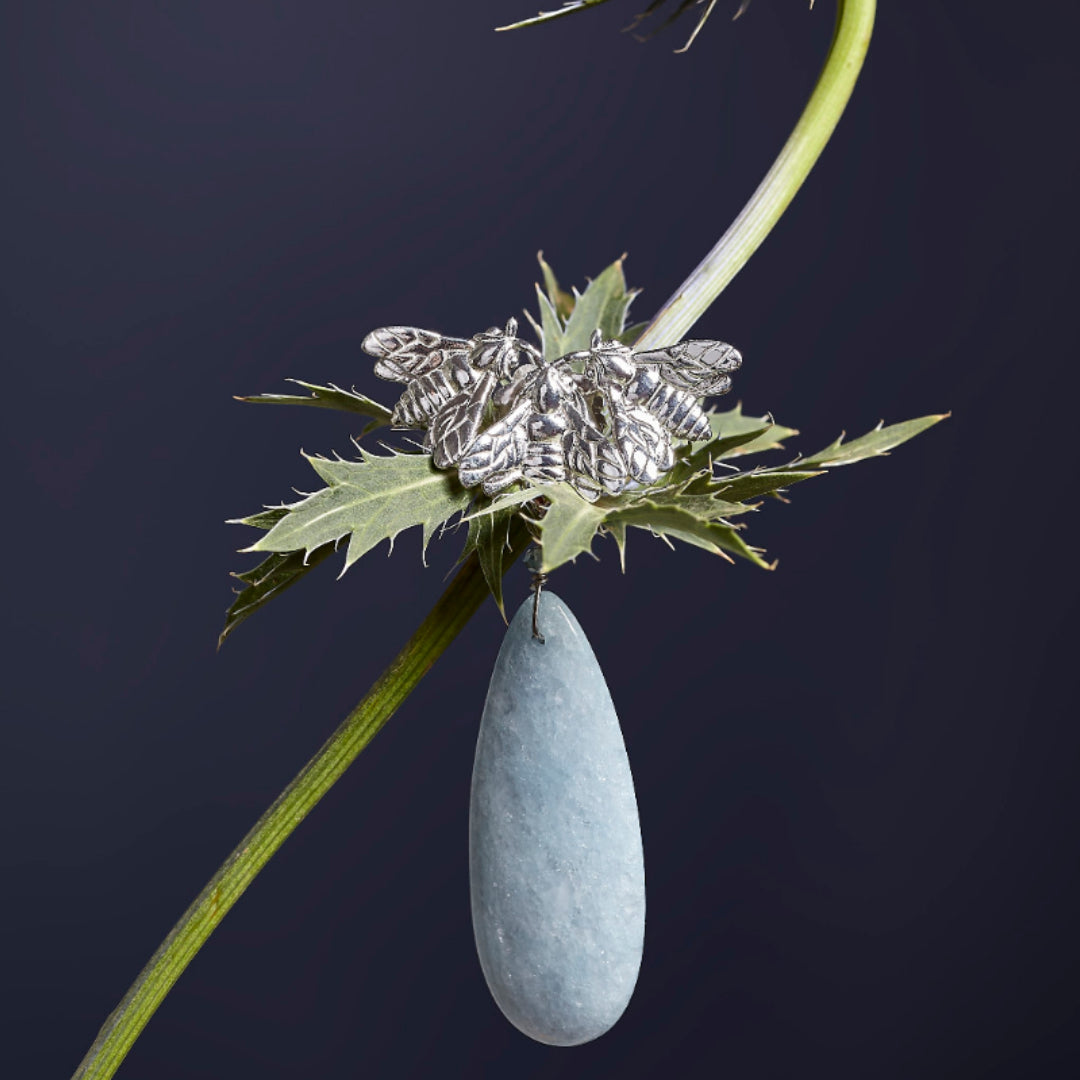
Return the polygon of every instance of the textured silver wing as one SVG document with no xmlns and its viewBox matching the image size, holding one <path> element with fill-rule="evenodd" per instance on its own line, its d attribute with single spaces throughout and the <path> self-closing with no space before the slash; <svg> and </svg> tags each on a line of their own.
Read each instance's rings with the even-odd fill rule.
<svg viewBox="0 0 1080 1080">
<path fill-rule="evenodd" d="M 635 361 L 640 365 L 657 365 L 661 377 L 672 386 L 690 391 L 694 396 L 703 397 L 719 395 L 727 392 L 731 386 L 730 373 L 738 370 L 742 362 L 741 354 L 732 346 L 723 342 L 707 340 L 688 340 L 666 348 L 635 353 Z"/>
<path fill-rule="evenodd" d="M 459 478 L 466 488 L 482 484 L 484 492 L 489 496 L 523 477 L 523 466 L 530 442 L 529 421 L 533 411 L 532 401 L 527 397 L 518 401 L 508 414 L 481 433 L 465 451 L 458 464 Z"/>
<path fill-rule="evenodd" d="M 488 371 L 445 403 L 432 418 L 425 442 L 430 445 L 434 464 L 439 468 L 448 468 L 458 463 L 476 439 L 496 380 L 494 372 Z"/>
<path fill-rule="evenodd" d="M 467 363 L 475 341 L 448 337 L 436 332 L 412 327 L 391 326 L 374 330 L 365 337 L 361 346 L 362 350 L 377 359 L 374 369 L 375 376 L 390 381 L 407 382 L 440 368 L 446 362 L 456 360 Z"/>
<path fill-rule="evenodd" d="M 605 393 L 612 429 L 613 440 L 625 462 L 626 474 L 639 485 L 653 484 L 659 477 L 671 469 L 674 463 L 674 452 L 671 439 L 658 420 L 647 409 L 631 403 L 618 388 L 610 388 Z"/>
<path fill-rule="evenodd" d="M 473 387 L 482 378 L 461 354 L 455 354 L 440 367 L 411 380 L 396 404 L 391 417 L 391 425 L 398 428 L 425 427 L 464 390 Z"/>
</svg>

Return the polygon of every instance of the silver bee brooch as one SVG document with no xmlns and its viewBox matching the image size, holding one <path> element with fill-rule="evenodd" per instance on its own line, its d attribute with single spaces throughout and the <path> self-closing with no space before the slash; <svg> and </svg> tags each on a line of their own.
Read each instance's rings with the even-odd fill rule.
<svg viewBox="0 0 1080 1080">
<path fill-rule="evenodd" d="M 490 497 L 519 480 L 541 485 L 567 481 L 590 502 L 605 494 L 617 495 L 630 485 L 651 485 L 672 468 L 675 458 L 673 440 L 700 441 L 712 437 L 702 398 L 727 393 L 742 356 L 732 345 L 710 340 L 688 340 L 666 348 L 637 352 L 594 331 L 589 349 L 547 361 L 536 347 L 517 337 L 518 322 L 511 317 L 503 330 L 494 327 L 464 340 L 413 327 L 383 327 L 366 335 L 361 348 L 376 359 L 374 371 L 379 378 L 407 384 L 392 413 L 392 427 L 425 430 L 423 445 L 439 469 L 455 468 L 464 487 L 481 486 Z"/>
</svg>

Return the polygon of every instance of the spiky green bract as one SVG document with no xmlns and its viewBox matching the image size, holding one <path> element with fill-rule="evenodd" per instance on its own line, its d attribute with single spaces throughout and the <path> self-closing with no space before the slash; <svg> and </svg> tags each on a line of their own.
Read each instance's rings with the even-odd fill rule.
<svg viewBox="0 0 1080 1080">
<path fill-rule="evenodd" d="M 549 487 L 546 497 L 547 505 L 540 516 L 531 520 L 542 550 L 542 570 L 548 573 L 585 552 L 592 553 L 592 543 L 598 534 L 612 534 L 624 556 L 627 527 L 639 528 L 668 541 L 678 539 L 727 558 L 725 551 L 737 554 L 762 566 L 767 566 L 757 549 L 749 547 L 739 536 L 739 529 L 725 518 L 754 508 L 702 495 L 687 495 L 676 489 L 648 489 L 614 498 L 603 498 L 593 503 L 586 501 L 568 483 Z"/>
<path fill-rule="evenodd" d="M 371 418 L 369 423 L 362 429 L 361 434 L 390 424 L 391 410 L 354 390 L 346 390 L 333 384 L 322 386 L 296 379 L 287 379 L 293 383 L 311 392 L 307 395 L 267 394 L 244 396 L 238 396 L 237 400 L 249 403 L 300 405 L 351 412 Z"/>
<path fill-rule="evenodd" d="M 784 449 L 784 440 L 799 433 L 767 416 L 747 416 L 738 405 L 728 410 L 709 412 L 711 436 L 704 444 L 680 444 L 675 468 L 657 484 L 588 502 L 568 484 L 512 488 L 492 498 L 463 488 L 452 470 L 436 470 L 428 454 L 376 454 L 360 449 L 360 461 L 307 457 L 327 486 L 291 506 L 275 507 L 239 521 L 267 532 L 247 550 L 269 552 L 269 557 L 252 570 L 236 575 L 244 585 L 227 612 L 222 641 L 241 621 L 299 579 L 349 538 L 343 571 L 378 544 L 417 524 L 423 528 L 423 550 L 436 530 L 460 512 L 469 526 L 461 559 L 475 552 L 485 581 L 504 618 L 502 579 L 514 531 L 527 526 L 542 547 L 542 569 L 547 573 L 593 549 L 596 536 L 612 536 L 625 567 L 627 530 L 641 529 L 669 543 L 680 540 L 727 559 L 735 555 L 769 569 L 762 551 L 744 540 L 745 523 L 732 520 L 758 509 L 757 498 L 778 493 L 831 468 L 882 455 L 944 418 L 939 414 L 876 429 L 846 444 L 841 437 L 817 454 L 775 467 L 739 468 L 750 455 Z M 596 328 L 608 338 L 638 334 L 638 327 L 626 330 L 626 314 L 635 292 L 627 288 L 621 258 L 602 272 L 582 291 L 565 292 L 542 255 L 541 334 L 548 360 L 587 348 Z M 357 393 L 298 381 L 312 396 L 265 395 L 242 399 L 264 403 L 291 403 L 343 409 L 370 416 L 376 425 L 387 422 L 389 411 Z"/>
<path fill-rule="evenodd" d="M 473 515 L 468 519 L 468 533 L 461 557 L 462 562 L 475 551 L 485 581 L 489 591 L 505 621 L 506 617 L 502 585 L 502 579 L 511 557 L 511 531 L 515 524 L 520 525 L 521 521 L 516 504 L 492 508 L 486 512 Z"/>
<path fill-rule="evenodd" d="M 539 253 L 538 257 L 544 277 L 546 292 L 536 285 L 541 318 L 540 327 L 545 360 L 552 361 L 573 352 L 588 349 L 594 330 L 599 329 L 607 340 L 620 338 L 626 331 L 626 318 L 630 304 L 639 291 L 627 289 L 622 256 L 588 284 L 583 293 L 575 289 L 571 295 L 560 289 L 555 274 Z M 630 328 L 639 334 L 641 328 Z"/>
<path fill-rule="evenodd" d="M 881 421 L 870 433 L 845 444 L 843 434 L 822 451 L 802 460 L 799 464 L 829 468 L 848 464 L 878 456 L 884 456 L 890 450 L 951 415 L 947 413 L 923 417 L 886 427 Z"/>
<path fill-rule="evenodd" d="M 797 429 L 777 424 L 771 416 L 755 417 L 743 415 L 741 403 L 729 410 L 709 413 L 709 417 L 712 430 L 712 443 L 706 445 L 710 449 L 710 456 L 715 460 L 773 449 L 782 449 L 782 440 L 798 434 Z"/>
<path fill-rule="evenodd" d="M 722 556 L 737 555 L 764 569 L 772 568 L 760 549 L 747 544 L 742 535 L 745 526 L 729 520 L 759 508 L 750 500 L 781 491 L 834 467 L 881 455 L 946 417 L 940 414 L 886 427 L 880 425 L 866 436 L 845 444 L 840 440 L 810 458 L 781 466 L 735 470 L 729 462 L 753 453 L 783 448 L 780 441 L 796 432 L 767 418 L 746 417 L 739 407 L 711 417 L 715 437 L 692 454 L 686 454 L 662 484 L 588 502 L 566 483 L 544 489 L 544 497 L 522 507 L 542 548 L 542 569 L 547 573 L 585 553 L 593 554 L 593 542 L 598 535 L 610 535 L 615 541 L 625 568 L 627 528 L 643 529 L 666 541 L 680 540 Z"/>
<path fill-rule="evenodd" d="M 750 547 L 739 537 L 739 528 L 725 519 L 732 513 L 742 513 L 754 507 L 731 504 L 705 496 L 686 496 L 675 490 L 659 491 L 651 498 L 649 489 L 635 497 L 620 496 L 588 503 L 568 484 L 557 484 L 549 488 L 542 516 L 530 520 L 542 549 L 542 571 L 549 572 L 587 552 L 591 554 L 593 541 L 598 534 L 614 536 L 625 565 L 626 528 L 632 527 L 644 530 L 666 541 L 681 540 L 730 560 L 727 552 L 739 555 L 762 567 L 768 566 L 758 549 Z"/>
<path fill-rule="evenodd" d="M 310 554 L 326 544 L 337 545 L 346 535 L 349 539 L 343 572 L 384 539 L 392 542 L 402 530 L 419 525 L 423 530 L 423 551 L 437 528 L 468 506 L 471 497 L 453 472 L 436 469 L 427 454 L 403 454 L 377 455 L 360 448 L 360 462 L 304 455 L 327 486 L 286 508 L 288 512 L 246 551 L 292 552 L 301 551 Z"/>
<path fill-rule="evenodd" d="M 497 27 L 496 31 L 506 31 L 545 23 L 601 4 L 607 0 L 565 0 L 562 6 L 550 11 L 543 11 L 534 16 L 523 19 L 508 25 Z M 640 40 L 647 39 L 677 20 L 682 15 L 706 0 L 678 0 L 677 4 L 672 8 L 668 17 L 647 35 L 634 34 Z M 629 26 L 623 29 L 635 30 L 665 4 L 666 0 L 650 0 L 646 8 L 635 15 Z M 685 45 L 675 52 L 685 52 L 693 42 L 712 13 L 717 0 L 711 0 L 705 6 L 694 29 Z M 750 5 L 750 0 L 742 0 L 733 18 L 738 19 Z"/>
<path fill-rule="evenodd" d="M 544 286 L 549 300 L 560 319 L 564 321 L 568 319 L 573 310 L 575 302 L 574 296 L 561 289 L 553 269 L 545 260 L 541 250 L 537 255 L 544 280 Z"/>
<path fill-rule="evenodd" d="M 246 586 L 236 592 L 235 599 L 227 610 L 225 624 L 218 638 L 218 648 L 240 623 L 273 598 L 292 585 L 327 557 L 334 549 L 332 544 L 326 544 L 307 555 L 303 552 L 273 553 L 251 570 L 232 574 Z M 229 523 L 242 524 L 269 530 L 289 512 L 287 507 L 274 507 L 242 519 L 235 519 Z"/>
<path fill-rule="evenodd" d="M 692 451 L 688 447 L 664 482 L 666 486 L 680 486 L 691 480 L 698 479 L 709 472 L 713 464 L 730 459 L 764 451 L 783 448 L 783 440 L 798 433 L 796 429 L 776 424 L 770 416 L 755 417 L 743 415 L 741 403 L 724 412 L 709 412 L 712 438 Z"/>
<path fill-rule="evenodd" d="M 561 8 L 547 12 L 541 12 L 535 16 L 524 19 L 514 23 L 495 28 L 498 31 L 506 31 L 547 22 L 605 2 L 607 0 L 567 0 Z"/>
<path fill-rule="evenodd" d="M 592 543 L 611 509 L 604 503 L 591 503 L 582 498 L 569 484 L 561 483 L 551 486 L 546 496 L 546 508 L 539 519 L 531 519 L 539 535 L 542 552 L 542 572 L 548 572 L 586 552 L 591 552 Z"/>
</svg>

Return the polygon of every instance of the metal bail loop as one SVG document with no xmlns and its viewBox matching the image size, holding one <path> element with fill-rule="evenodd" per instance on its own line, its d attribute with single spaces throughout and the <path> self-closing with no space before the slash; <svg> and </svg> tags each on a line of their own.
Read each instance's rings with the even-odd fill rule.
<svg viewBox="0 0 1080 1080">
<path fill-rule="evenodd" d="M 541 644 L 545 644 L 545 639 L 539 628 L 538 618 L 541 592 L 548 579 L 548 574 L 542 571 L 542 548 L 535 542 L 526 552 L 523 560 L 526 567 L 532 574 L 532 581 L 531 586 L 533 593 L 532 620 L 532 637 Z"/>
</svg>

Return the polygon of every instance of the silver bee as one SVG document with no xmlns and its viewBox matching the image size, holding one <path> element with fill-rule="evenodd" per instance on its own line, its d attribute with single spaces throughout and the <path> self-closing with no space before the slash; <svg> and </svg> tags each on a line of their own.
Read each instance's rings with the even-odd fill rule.
<svg viewBox="0 0 1080 1080">
<path fill-rule="evenodd" d="M 511 318 L 504 329 L 492 328 L 465 340 L 411 327 L 388 327 L 375 330 L 364 339 L 363 350 L 376 358 L 375 375 L 407 384 L 390 421 L 397 428 L 426 428 L 423 443 L 438 468 L 457 468 L 463 486 L 480 486 L 490 496 L 520 480 L 539 485 L 569 481 L 584 498 L 593 501 L 605 493 L 615 495 L 631 485 L 651 485 L 672 468 L 675 460 L 674 440 L 693 442 L 710 438 L 712 431 L 701 398 L 727 392 L 742 358 L 734 347 L 717 341 L 685 341 L 668 348 L 638 352 L 595 331 L 588 349 L 547 361 L 536 347 L 517 338 L 517 321 Z"/>
</svg>

